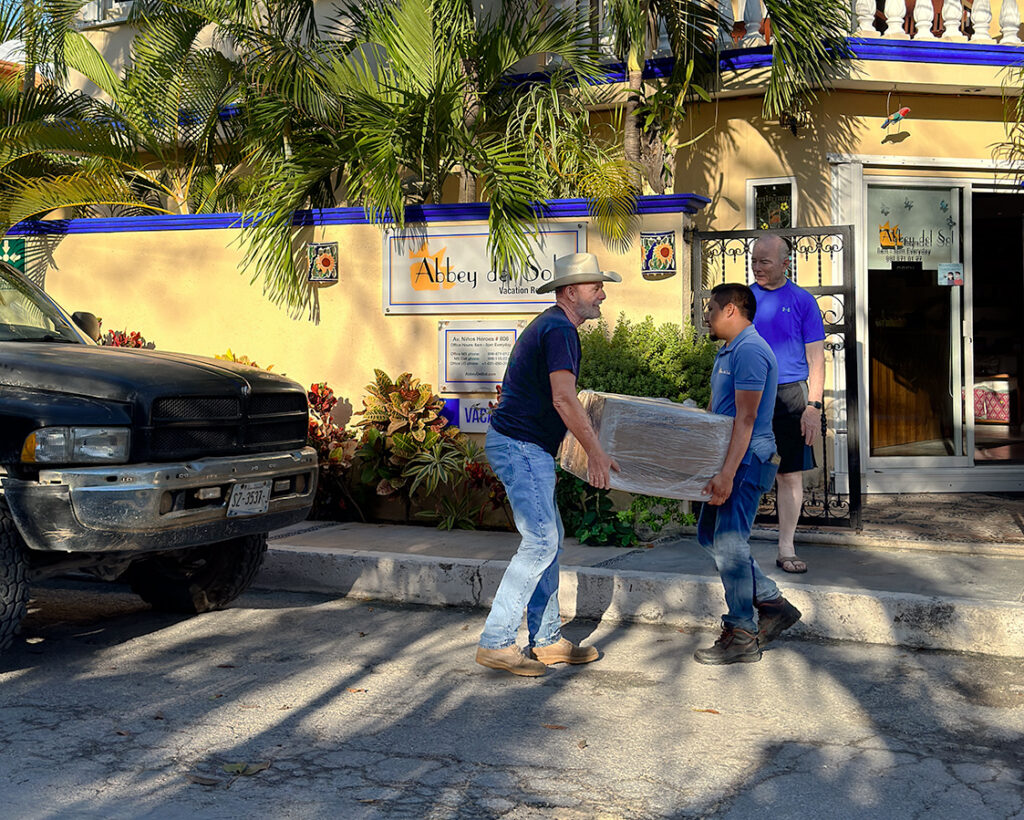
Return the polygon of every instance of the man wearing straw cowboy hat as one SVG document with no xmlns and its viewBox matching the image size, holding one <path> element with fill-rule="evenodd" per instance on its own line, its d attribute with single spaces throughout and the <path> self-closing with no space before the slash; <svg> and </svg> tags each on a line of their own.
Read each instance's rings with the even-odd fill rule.
<svg viewBox="0 0 1024 820">
<path fill-rule="evenodd" d="M 555 455 L 568 428 L 588 454 L 588 481 L 597 488 L 610 487 L 610 470 L 619 470 L 618 464 L 605 452 L 576 394 L 582 352 L 577 328 L 586 320 L 600 317 L 605 282 L 622 282 L 619 273 L 600 270 L 596 256 L 580 252 L 555 259 L 553 279 L 537 288 L 537 293 L 556 292 L 556 303 L 530 322 L 513 347 L 503 379 L 499 401 L 486 436 L 486 454 L 494 472 L 504 484 L 521 541 L 500 582 L 477 649 L 476 660 L 480 665 L 524 676 L 544 675 L 547 665 L 559 663 L 582 664 L 598 659 L 597 648 L 577 646 L 561 636 L 558 601 L 559 563 L 564 531 L 555 500 Z M 525 608 L 532 659 L 515 643 Z"/>
</svg>

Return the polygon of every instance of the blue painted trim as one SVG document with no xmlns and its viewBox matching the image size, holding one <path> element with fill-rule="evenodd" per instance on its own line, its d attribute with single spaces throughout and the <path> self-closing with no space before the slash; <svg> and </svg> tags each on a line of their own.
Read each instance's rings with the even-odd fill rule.
<svg viewBox="0 0 1024 820">
<path fill-rule="evenodd" d="M 7 234 L 18 236 L 226 229 L 243 227 L 243 219 L 241 213 L 219 213 L 215 214 L 172 215 L 158 214 L 134 217 L 31 221 L 22 222 L 12 228 Z M 489 203 L 410 206 L 406 212 L 406 223 L 486 221 L 489 215 Z M 673 194 L 658 196 L 643 196 L 638 199 L 638 214 L 679 213 L 695 214 L 710 202 L 709 198 L 694 194 Z M 371 224 L 362 208 L 346 207 L 302 211 L 295 214 L 293 224 L 297 226 L 313 226 Z M 559 199 L 537 204 L 537 211 L 540 218 L 592 218 L 585 199 Z"/>
<path fill-rule="evenodd" d="M 1018 65 L 1024 62 L 1024 48 L 994 44 L 948 43 L 925 41 L 907 41 L 859 38 L 849 38 L 849 44 L 857 59 L 903 62 L 924 62 L 936 64 L 965 65 L 1008 66 Z"/>
<path fill-rule="evenodd" d="M 1006 46 L 994 44 L 948 43 L 929 41 L 893 40 L 866 38 L 849 38 L 848 42 L 855 59 L 877 61 L 929 63 L 943 65 L 979 65 L 1005 67 L 1024 64 L 1024 47 Z M 771 63 L 771 46 L 731 50 L 721 53 L 720 69 L 734 71 L 768 67 Z"/>
</svg>

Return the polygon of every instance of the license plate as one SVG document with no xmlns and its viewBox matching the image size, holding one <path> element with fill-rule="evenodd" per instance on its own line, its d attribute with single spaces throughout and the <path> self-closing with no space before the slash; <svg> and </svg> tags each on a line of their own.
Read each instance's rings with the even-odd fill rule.
<svg viewBox="0 0 1024 820">
<path fill-rule="evenodd" d="M 259 514 L 267 512 L 269 508 L 272 480 L 236 484 L 232 489 L 229 500 L 227 511 L 227 517 Z"/>
</svg>

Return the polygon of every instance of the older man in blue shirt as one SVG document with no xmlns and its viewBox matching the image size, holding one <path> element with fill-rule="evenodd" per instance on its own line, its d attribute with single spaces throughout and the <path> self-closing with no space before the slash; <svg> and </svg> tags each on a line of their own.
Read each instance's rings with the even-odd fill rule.
<svg viewBox="0 0 1024 820">
<path fill-rule="evenodd" d="M 761 660 L 761 647 L 797 621 L 801 613 L 783 597 L 775 583 L 764 574 L 750 553 L 749 535 L 762 493 L 771 488 L 776 472 L 775 443 L 772 425 L 779 371 L 774 353 L 752 325 L 757 306 L 751 289 L 741 284 L 722 284 L 713 289 L 705 318 L 713 337 L 725 341 L 715 359 L 711 381 L 711 411 L 734 418 L 733 429 L 723 466 L 704 489 L 712 498 L 703 506 L 698 523 L 698 541 L 713 557 L 724 586 L 728 613 L 722 617 L 722 634 L 712 647 L 697 650 L 693 656 L 698 662 L 718 665 Z"/>
</svg>

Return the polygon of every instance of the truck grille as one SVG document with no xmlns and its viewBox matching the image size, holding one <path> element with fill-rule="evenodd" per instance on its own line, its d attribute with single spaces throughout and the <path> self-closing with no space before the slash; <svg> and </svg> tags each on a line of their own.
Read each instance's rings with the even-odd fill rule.
<svg viewBox="0 0 1024 820">
<path fill-rule="evenodd" d="M 140 456 L 161 460 L 235 454 L 297 448 L 305 444 L 308 430 L 306 394 L 294 392 L 256 393 L 246 397 L 216 396 L 178 396 L 157 398 L 152 405 L 148 453 Z"/>
</svg>

